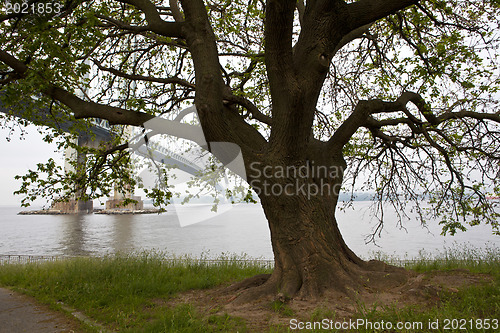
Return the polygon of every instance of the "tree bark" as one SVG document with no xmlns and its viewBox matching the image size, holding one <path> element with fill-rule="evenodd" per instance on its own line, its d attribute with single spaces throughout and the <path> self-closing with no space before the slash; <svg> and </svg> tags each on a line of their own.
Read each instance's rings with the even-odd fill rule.
<svg viewBox="0 0 500 333">
<path fill-rule="evenodd" d="M 309 299 L 318 297 L 329 291 L 339 292 L 346 295 L 351 295 L 353 291 L 360 292 L 392 286 L 406 282 L 406 271 L 377 261 L 367 262 L 359 258 L 345 243 L 338 227 L 335 212 L 342 181 L 343 159 L 325 164 L 316 164 L 307 160 L 292 167 L 279 164 L 260 168 L 257 173 L 260 177 L 252 179 L 251 184 L 258 193 L 270 228 L 272 245 L 275 259 L 275 267 L 273 273 L 259 287 L 247 289 L 238 299 L 245 302 L 267 294 L 279 295 L 279 299 L 284 300 L 292 298 Z M 249 282 L 244 282 L 235 288 L 249 287 Z"/>
<path fill-rule="evenodd" d="M 332 288 L 345 291 L 346 286 L 352 285 L 357 279 L 356 268 L 363 263 L 346 245 L 341 235 L 334 215 L 335 207 L 335 202 L 331 199 L 317 197 L 309 200 L 301 197 L 288 200 L 281 200 L 277 198 L 268 198 L 263 200 L 263 208 L 269 223 L 272 243 L 275 260 L 275 269 L 270 280 L 278 286 L 278 291 L 288 297 L 296 296 L 307 297 L 321 295 L 327 288 Z"/>
</svg>

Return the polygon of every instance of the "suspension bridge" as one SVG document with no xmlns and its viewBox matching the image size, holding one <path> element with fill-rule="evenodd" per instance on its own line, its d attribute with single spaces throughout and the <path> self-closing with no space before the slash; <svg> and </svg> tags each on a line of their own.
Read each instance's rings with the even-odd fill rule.
<svg viewBox="0 0 500 333">
<path fill-rule="evenodd" d="M 55 116 L 50 108 L 38 106 L 35 99 L 20 102 L 15 108 L 7 107 L 2 103 L 1 95 L 0 91 L 0 113 L 19 118 L 28 120 L 36 125 L 50 127 L 60 131 L 78 133 L 78 138 L 76 143 L 80 146 L 96 147 L 102 142 L 109 142 L 114 138 L 113 129 L 109 124 L 107 120 L 101 119 L 96 119 L 92 121 L 92 125 L 82 129 L 75 120 L 70 120 L 69 117 L 59 119 Z M 176 153 L 156 142 L 152 147 L 144 144 L 140 144 L 135 146 L 134 152 L 141 157 L 150 158 L 157 162 L 178 168 L 178 169 L 191 175 L 196 175 L 204 168 L 198 163 Z M 59 211 L 65 211 L 69 213 L 78 212 L 88 212 L 92 211 L 92 202 L 82 202 L 76 197 L 68 203 L 64 202 L 55 203 L 52 208 Z M 125 197 L 118 195 L 115 190 L 114 198 L 109 198 L 110 205 L 106 204 L 106 208 L 116 208 Z M 71 158 L 76 158 L 79 164 L 80 162 L 77 156 L 73 153 L 65 151 L 66 159 Z M 130 209 L 142 209 L 142 202 L 141 200 L 139 206 L 135 205 L 124 207 Z M 133 197 L 133 190 L 125 196 L 136 200 L 141 197 Z M 65 162 L 65 171 L 68 171 L 69 164 Z M 83 158 L 81 163 L 85 163 Z"/>
</svg>

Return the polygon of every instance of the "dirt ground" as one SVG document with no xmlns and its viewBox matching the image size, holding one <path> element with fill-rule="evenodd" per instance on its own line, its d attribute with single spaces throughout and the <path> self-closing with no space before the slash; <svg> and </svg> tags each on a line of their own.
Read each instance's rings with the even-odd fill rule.
<svg viewBox="0 0 500 333">
<path fill-rule="evenodd" d="M 304 321 L 310 321 L 314 310 L 321 309 L 324 314 L 335 314 L 336 321 L 352 318 L 361 311 L 359 304 L 363 304 L 363 308 L 369 309 L 392 305 L 400 307 L 415 305 L 422 310 L 439 304 L 441 292 L 456 293 L 460 288 L 484 282 L 491 282 L 492 278 L 488 275 L 482 274 L 473 274 L 466 270 L 453 270 L 451 271 L 437 271 L 423 274 L 409 273 L 409 278 L 407 282 L 389 289 L 375 291 L 371 290 L 365 290 L 349 297 L 343 294 L 328 293 L 319 299 L 313 301 L 309 300 L 292 299 L 281 309 L 277 309 L 275 300 L 271 296 L 261 298 L 249 303 L 241 304 L 234 301 L 242 290 L 235 292 L 226 286 L 208 290 L 197 290 L 184 293 L 163 304 L 167 306 L 174 306 L 181 303 L 189 303 L 195 306 L 200 313 L 207 315 L 227 314 L 242 318 L 250 332 L 268 332 L 270 326 L 278 325 L 289 327 L 291 317 Z M 324 317 L 315 319 L 321 321 Z"/>
</svg>

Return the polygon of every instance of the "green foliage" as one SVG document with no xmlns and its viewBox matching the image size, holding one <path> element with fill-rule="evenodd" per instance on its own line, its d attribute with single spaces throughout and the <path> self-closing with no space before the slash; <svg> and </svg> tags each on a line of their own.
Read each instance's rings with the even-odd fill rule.
<svg viewBox="0 0 500 333">
<path fill-rule="evenodd" d="M 488 200 L 482 196 L 486 191 L 479 185 L 475 185 L 469 192 L 465 192 L 460 188 L 455 188 L 444 194 L 441 191 L 431 194 L 429 202 L 435 205 L 436 209 L 440 211 L 441 222 L 439 222 L 443 227 L 443 235 L 449 233 L 453 235 L 459 230 L 463 231 L 467 230 L 467 225 L 472 226 L 482 224 L 490 224 L 494 232 L 500 235 L 499 223 L 500 219 L 500 213 L 496 210 L 498 203 L 492 200 Z M 444 200 L 448 200 L 448 204 L 443 203 Z"/>
<path fill-rule="evenodd" d="M 343 149 L 347 165 L 344 188 L 353 191 L 376 191 L 379 200 L 388 202 L 404 215 L 408 202 L 413 201 L 423 223 L 431 218 L 440 218 L 444 233 L 453 233 L 479 223 L 489 223 L 498 234 L 498 209 L 485 199 L 487 195 L 500 195 L 498 179 L 498 124 L 484 119 L 462 118 L 439 122 L 429 121 L 452 113 L 469 112 L 493 115 L 498 107 L 499 78 L 500 8 L 497 0 L 455 1 L 424 1 L 374 22 L 363 34 L 343 47 L 335 54 L 318 100 L 312 133 L 316 139 L 328 141 L 361 100 L 395 101 L 406 91 L 418 92 L 427 103 L 420 111 L 415 103 L 395 111 L 372 114 L 373 119 L 391 124 L 377 129 L 360 127 Z M 87 131 L 89 123 L 75 120 L 68 106 L 44 96 L 56 85 L 85 100 L 174 119 L 180 109 L 191 104 L 195 96 L 195 68 L 185 40 L 147 31 L 148 23 L 145 15 L 139 8 L 117 1 L 74 1 L 64 2 L 61 15 L 25 15 L 3 19 L 0 23 L 0 44 L 3 50 L 13 55 L 30 68 L 23 77 L 14 76 L 10 67 L 0 62 L 2 102 L 8 107 L 19 109 L 28 104 L 25 117 L 36 124 L 53 126 L 68 120 L 75 121 L 71 135 Z M 218 1 L 204 1 L 216 41 L 224 84 L 234 97 L 244 98 L 265 116 L 271 116 L 272 104 L 265 60 L 266 48 L 264 37 L 266 19 L 265 2 L 256 0 Z M 65 175 L 52 161 L 38 165 L 39 170 L 29 170 L 18 193 L 25 196 L 24 206 L 37 197 L 51 198 L 61 196 L 63 200 L 76 193 L 91 199 L 107 195 L 114 186 L 124 192 L 137 182 L 130 167 L 130 158 L 119 151 L 107 153 L 105 148 L 85 151 L 87 160 L 84 168 Z M 215 170 L 208 170 L 187 185 L 202 190 L 184 196 L 188 200 L 215 188 L 213 180 L 225 177 L 215 161 Z M 256 120 L 250 109 L 235 102 L 232 110 L 265 138 L 270 138 L 272 126 Z M 235 187 L 225 194 L 231 201 L 255 202 L 246 184 L 231 182 Z M 159 182 L 157 187 L 146 193 L 158 205 L 166 205 L 174 194 Z M 292 28 L 292 42 L 297 42 L 302 32 L 297 12 Z M 71 141 L 61 139 L 60 131 L 46 135 L 46 141 L 61 140 L 61 147 L 72 146 Z M 36 112 L 41 108 L 51 109 L 50 117 L 42 118 Z M 162 19 L 172 20 L 169 10 L 162 7 L 160 11 Z M 118 130 L 116 145 L 124 143 L 128 138 Z M 419 204 L 424 200 L 433 205 L 428 211 Z M 220 193 L 214 193 L 216 205 Z"/>
<path fill-rule="evenodd" d="M 274 300 L 276 301 L 271 302 L 271 309 L 275 312 L 283 316 L 290 317 L 294 315 L 294 311 L 285 303 L 279 300 Z"/>
<path fill-rule="evenodd" d="M 105 196 L 109 196 L 112 190 L 116 189 L 124 193 L 136 185 L 136 179 L 133 173 L 134 170 L 129 152 L 120 150 L 111 152 L 106 145 L 101 144 L 99 148 L 91 148 L 79 145 L 69 137 L 61 147 L 69 150 L 75 156 L 66 159 L 67 166 L 65 170 L 52 159 L 45 163 L 37 163 L 37 170 L 29 170 L 26 175 L 18 175 L 14 178 L 22 181 L 22 186 L 13 194 L 22 195 L 22 206 L 29 206 L 31 202 L 40 197 L 44 198 L 48 201 L 54 200 L 65 201 L 72 199 L 74 194 L 83 200 L 91 200 Z"/>
<path fill-rule="evenodd" d="M 169 201 L 172 197 L 172 193 L 158 188 L 154 188 L 150 190 L 146 189 L 144 189 L 147 198 L 152 199 L 152 204 L 156 207 L 164 205 L 164 206 L 168 205 Z"/>
</svg>

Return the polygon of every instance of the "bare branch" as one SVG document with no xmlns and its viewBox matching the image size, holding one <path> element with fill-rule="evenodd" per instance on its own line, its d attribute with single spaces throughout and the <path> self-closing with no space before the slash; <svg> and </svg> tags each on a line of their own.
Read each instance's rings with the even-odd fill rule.
<svg viewBox="0 0 500 333">
<path fill-rule="evenodd" d="M 349 4 L 348 7 L 349 11 L 353 17 L 351 30 L 353 30 L 359 27 L 369 24 L 405 8 L 419 2 L 421 0 L 362 0 Z"/>
<path fill-rule="evenodd" d="M 176 37 L 183 38 L 184 36 L 183 31 L 182 33 L 183 22 L 169 22 L 162 20 L 158 11 L 156 7 L 153 3 L 148 0 L 118 0 L 121 2 L 133 5 L 142 11 L 145 15 L 148 24 L 147 28 L 152 31 L 161 35 L 169 37 Z"/>
<path fill-rule="evenodd" d="M 116 69 L 103 66 L 100 62 L 95 60 L 93 61 L 99 69 L 113 74 L 117 76 L 131 80 L 139 81 L 152 82 L 164 84 L 178 84 L 191 89 L 195 89 L 195 85 L 190 82 L 176 77 L 164 78 L 159 78 L 153 77 L 134 74 L 130 74 L 120 71 Z"/>
<path fill-rule="evenodd" d="M 334 50 L 333 55 L 334 55 L 343 47 L 354 40 L 361 37 L 366 33 L 370 30 L 368 29 L 373 25 L 373 21 L 372 23 L 367 24 L 357 28 L 353 30 L 343 37 Z"/>
<path fill-rule="evenodd" d="M 151 29 L 147 26 L 136 26 L 130 25 L 126 23 L 106 16 L 98 14 L 94 15 L 99 19 L 107 21 L 118 28 L 121 29 L 136 33 L 140 33 L 143 32 L 148 31 Z"/>
<path fill-rule="evenodd" d="M 74 113 L 76 119 L 87 118 L 98 118 L 107 119 L 112 124 L 118 124 L 140 126 L 147 121 L 155 117 L 149 114 L 120 108 L 83 100 L 61 88 L 53 86 L 47 90 L 43 92 L 69 107 Z"/>
<path fill-rule="evenodd" d="M 0 51 L 0 61 L 4 62 L 7 65 L 14 69 L 14 71 L 20 75 L 24 75 L 28 69 L 28 66 L 11 55 L 5 51 L 1 50 Z"/>
<path fill-rule="evenodd" d="M 500 124 L 500 112 L 492 113 L 486 113 L 462 110 L 462 111 L 453 112 L 445 113 L 437 117 L 437 121 L 440 123 L 452 119 L 459 119 L 470 118 L 478 120 L 490 120 Z"/>
<path fill-rule="evenodd" d="M 232 94 L 226 94 L 225 96 L 224 94 L 224 99 L 228 102 L 236 103 L 237 104 L 245 108 L 252 116 L 255 119 L 266 124 L 271 125 L 272 123 L 272 118 L 264 114 L 249 100 L 241 96 L 237 96 Z"/>
<path fill-rule="evenodd" d="M 338 149 L 346 144 L 357 130 L 362 126 L 370 130 L 374 136 L 381 138 L 383 141 L 391 143 L 398 142 L 408 146 L 407 142 L 402 138 L 385 134 L 380 129 L 386 126 L 395 126 L 404 124 L 408 126 L 413 134 L 422 134 L 427 135 L 426 127 L 435 129 L 438 125 L 448 120 L 469 118 L 479 120 L 488 120 L 500 123 L 500 114 L 477 112 L 470 111 L 446 112 L 438 116 L 433 113 L 428 105 L 420 94 L 412 92 L 404 92 L 395 102 L 387 102 L 379 100 L 359 101 L 353 112 L 343 124 L 336 131 L 329 141 L 330 149 Z M 370 115 L 402 111 L 407 117 L 392 118 L 377 120 Z M 415 105 L 426 121 L 421 120 L 410 113 L 406 107 L 409 102 Z"/>
<path fill-rule="evenodd" d="M 396 111 L 400 104 L 398 103 L 385 102 L 380 100 L 363 100 L 358 102 L 352 113 L 336 131 L 330 139 L 328 143 L 330 150 L 334 150 L 341 149 L 351 138 L 358 129 L 366 123 L 369 116 L 375 113 L 382 112 L 382 110 L 387 110 Z"/>
<path fill-rule="evenodd" d="M 169 0 L 170 9 L 174 18 L 176 22 L 183 22 L 184 20 L 184 18 L 181 12 L 179 7 L 178 0 Z"/>
<path fill-rule="evenodd" d="M 139 126 L 154 117 L 148 114 L 124 109 L 116 107 L 85 101 L 81 99 L 61 88 L 53 85 L 48 82 L 49 88 L 44 89 L 43 93 L 61 102 L 73 110 L 76 119 L 85 118 L 99 118 L 106 119 L 112 124 L 125 124 Z M 26 65 L 8 53 L 0 49 L 0 60 L 15 70 L 19 75 L 24 76 L 29 69 Z"/>
</svg>

